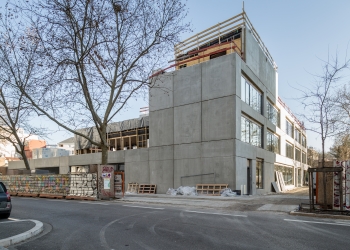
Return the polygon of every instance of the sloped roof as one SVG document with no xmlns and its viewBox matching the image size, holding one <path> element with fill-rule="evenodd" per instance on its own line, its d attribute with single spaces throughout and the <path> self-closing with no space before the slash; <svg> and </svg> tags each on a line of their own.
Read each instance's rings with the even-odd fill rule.
<svg viewBox="0 0 350 250">
<path fill-rule="evenodd" d="M 74 143 L 75 141 L 74 137 L 71 137 L 67 139 L 58 143 L 59 144 L 63 144 Z"/>
</svg>

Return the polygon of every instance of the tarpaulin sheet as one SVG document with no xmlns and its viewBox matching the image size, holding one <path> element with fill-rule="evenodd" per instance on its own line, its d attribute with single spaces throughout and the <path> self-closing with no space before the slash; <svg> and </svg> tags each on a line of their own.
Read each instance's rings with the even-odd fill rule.
<svg viewBox="0 0 350 250">
<path fill-rule="evenodd" d="M 111 123 L 107 125 L 107 133 L 110 133 L 122 131 L 139 128 L 146 127 L 150 126 L 149 125 L 149 116 L 146 116 L 138 118 L 123 121 Z M 85 135 L 92 140 L 98 143 L 100 142 L 100 137 L 96 128 L 97 127 L 91 127 L 89 128 L 79 129 L 75 131 Z M 75 150 L 91 148 L 92 146 L 91 142 L 85 138 L 81 136 L 77 135 L 75 135 Z"/>
</svg>

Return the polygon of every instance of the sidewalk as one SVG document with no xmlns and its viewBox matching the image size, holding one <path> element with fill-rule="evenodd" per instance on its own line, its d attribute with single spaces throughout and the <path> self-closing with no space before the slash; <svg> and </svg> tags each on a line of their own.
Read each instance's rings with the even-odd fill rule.
<svg viewBox="0 0 350 250">
<path fill-rule="evenodd" d="M 20 242 L 26 240 L 39 234 L 43 231 L 43 223 L 39 221 L 35 220 L 0 220 L 0 250 L 4 249 L 9 246 Z"/>
<path fill-rule="evenodd" d="M 281 194 L 272 193 L 265 195 L 257 195 L 253 196 L 243 195 L 238 195 L 233 197 L 211 196 L 199 195 L 201 196 L 187 196 L 177 195 L 175 196 L 163 194 L 128 194 L 123 198 L 114 202 L 158 204 L 173 206 L 180 206 L 200 208 L 208 208 L 220 210 L 245 211 L 273 211 L 288 212 L 296 210 L 301 202 L 306 203 L 308 200 L 308 187 L 301 187 Z"/>
</svg>

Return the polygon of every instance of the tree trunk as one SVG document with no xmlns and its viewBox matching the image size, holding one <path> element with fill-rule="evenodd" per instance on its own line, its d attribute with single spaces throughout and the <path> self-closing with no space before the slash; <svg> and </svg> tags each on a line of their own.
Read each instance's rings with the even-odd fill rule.
<svg viewBox="0 0 350 250">
<path fill-rule="evenodd" d="M 104 124 L 101 127 L 101 145 L 102 155 L 101 164 L 103 165 L 107 165 L 108 163 L 108 153 L 109 149 L 106 137 L 107 133 L 106 134 L 107 126 L 108 125 Z"/>
<path fill-rule="evenodd" d="M 323 194 L 324 204 L 324 208 L 327 209 L 327 194 L 326 189 L 327 185 L 326 180 L 326 172 L 323 172 Z M 322 141 L 322 168 L 326 167 L 325 166 L 325 144 L 323 139 Z"/>
<path fill-rule="evenodd" d="M 101 144 L 102 155 L 101 164 L 103 165 L 107 165 L 108 163 L 108 146 L 103 144 Z"/>
<path fill-rule="evenodd" d="M 30 167 L 29 162 L 24 152 L 23 155 L 22 155 L 25 166 L 27 170 L 30 170 Z"/>
</svg>

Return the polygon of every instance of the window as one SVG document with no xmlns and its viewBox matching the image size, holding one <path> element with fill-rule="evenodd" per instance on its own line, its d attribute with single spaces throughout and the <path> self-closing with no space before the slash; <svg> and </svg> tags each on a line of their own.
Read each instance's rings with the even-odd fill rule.
<svg viewBox="0 0 350 250">
<path fill-rule="evenodd" d="M 305 147 L 306 147 L 306 138 L 303 134 L 302 136 L 302 146 Z"/>
<path fill-rule="evenodd" d="M 301 160 L 301 150 L 299 148 L 295 148 L 295 160 L 300 162 Z"/>
<path fill-rule="evenodd" d="M 279 137 L 273 133 L 269 131 L 267 131 L 267 143 L 266 141 L 267 146 L 267 150 L 278 154 L 280 153 L 280 146 Z"/>
<path fill-rule="evenodd" d="M 287 142 L 286 143 L 286 157 L 293 159 L 294 159 L 293 149 L 293 145 Z"/>
<path fill-rule="evenodd" d="M 293 138 L 293 126 L 291 122 L 287 120 L 286 121 L 286 134 Z"/>
<path fill-rule="evenodd" d="M 261 160 L 257 160 L 256 163 L 256 188 L 258 189 L 262 189 L 263 187 L 263 162 Z"/>
<path fill-rule="evenodd" d="M 261 114 L 262 112 L 262 104 L 261 106 L 262 100 L 262 94 L 247 80 L 243 77 L 241 77 L 241 95 L 242 101 L 244 101 L 245 102 L 255 110 Z"/>
<path fill-rule="evenodd" d="M 293 185 L 294 178 L 293 169 L 293 168 L 283 166 L 275 165 L 275 171 L 277 171 L 282 172 L 283 178 L 286 185 Z M 276 178 L 276 174 L 275 177 L 275 181 L 277 181 Z"/>
<path fill-rule="evenodd" d="M 261 126 L 248 119 L 243 116 L 241 118 L 241 140 L 244 142 L 251 144 L 255 146 L 261 147 L 262 145 L 262 130 Z"/>
<path fill-rule="evenodd" d="M 302 163 L 306 164 L 306 153 L 304 152 L 302 152 Z"/>
<path fill-rule="evenodd" d="M 280 127 L 280 113 L 268 100 L 267 105 L 267 116 L 268 120 L 270 120 L 275 126 Z"/>
<path fill-rule="evenodd" d="M 300 130 L 296 129 L 295 130 L 295 140 L 299 143 L 301 143 L 301 134 Z"/>
</svg>

